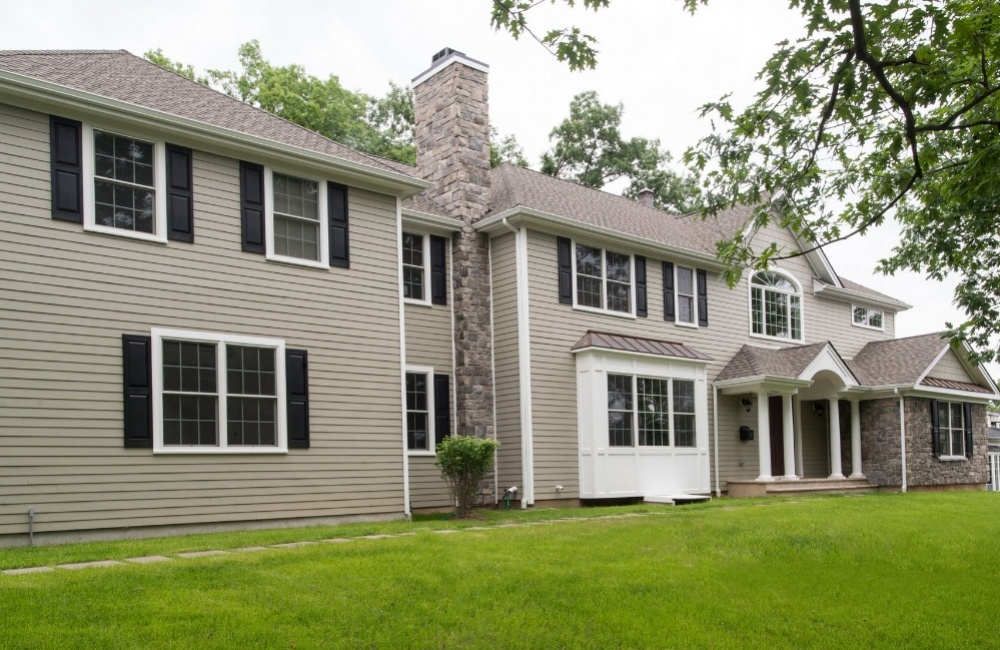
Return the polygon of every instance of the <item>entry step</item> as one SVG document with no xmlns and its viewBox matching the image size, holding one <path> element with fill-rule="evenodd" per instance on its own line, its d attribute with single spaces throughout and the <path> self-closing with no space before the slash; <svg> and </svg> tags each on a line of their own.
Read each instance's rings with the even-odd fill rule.
<svg viewBox="0 0 1000 650">
<path fill-rule="evenodd" d="M 644 497 L 644 502 L 655 504 L 678 505 L 710 501 L 712 497 L 704 495 L 679 494 L 677 495 L 651 495 Z"/>
</svg>

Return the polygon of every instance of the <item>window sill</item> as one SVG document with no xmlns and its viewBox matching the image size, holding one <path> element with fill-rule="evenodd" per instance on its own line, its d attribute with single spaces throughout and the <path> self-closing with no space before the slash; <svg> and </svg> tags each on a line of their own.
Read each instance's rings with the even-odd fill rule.
<svg viewBox="0 0 1000 650">
<path fill-rule="evenodd" d="M 267 261 L 293 266 L 297 266 L 325 270 L 329 270 L 329 265 L 323 262 L 269 254 L 265 256 Z"/>
<path fill-rule="evenodd" d="M 852 321 L 852 325 L 858 328 L 867 330 L 881 332 L 885 331 L 884 325 L 883 327 L 876 327 L 859 323 L 856 323 Z"/>
<path fill-rule="evenodd" d="M 804 343 L 804 339 L 798 339 L 777 337 L 754 333 L 749 333 L 750 338 L 774 342 L 802 345 Z"/>
<path fill-rule="evenodd" d="M 429 308 L 433 306 L 431 300 L 420 300 L 409 298 L 404 298 L 403 300 L 404 304 L 406 304 L 423 307 L 427 307 Z"/>
<path fill-rule="evenodd" d="M 945 462 L 964 462 L 968 461 L 968 458 L 964 456 L 939 456 L 938 460 Z"/>
<path fill-rule="evenodd" d="M 232 448 L 204 447 L 205 448 L 195 447 L 154 447 L 153 451 L 154 455 L 250 455 L 259 454 L 282 455 L 287 454 L 287 449 L 283 448 L 271 447 L 267 448 L 261 447 L 250 447 L 242 449 Z"/>
<path fill-rule="evenodd" d="M 408 450 L 407 455 L 411 457 L 436 457 L 436 452 L 432 451 L 416 450 Z"/>
<path fill-rule="evenodd" d="M 627 319 L 636 320 L 637 316 L 633 313 L 617 312 L 613 311 L 583 306 L 574 304 L 573 307 L 574 310 L 588 313 L 604 315 Z"/>
<path fill-rule="evenodd" d="M 694 329 L 698 329 L 700 326 L 696 323 L 692 323 L 677 321 L 675 319 L 674 324 L 677 326 L 689 328 Z"/>
<path fill-rule="evenodd" d="M 85 225 L 84 230 L 86 232 L 128 239 L 143 241 L 160 244 L 167 244 L 166 238 L 156 235 L 97 225 Z"/>
</svg>

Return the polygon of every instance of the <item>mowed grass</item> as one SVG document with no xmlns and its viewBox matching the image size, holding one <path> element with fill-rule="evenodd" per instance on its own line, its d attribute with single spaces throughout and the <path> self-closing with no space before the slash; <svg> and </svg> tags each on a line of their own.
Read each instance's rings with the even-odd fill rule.
<svg viewBox="0 0 1000 650">
<path fill-rule="evenodd" d="M 590 518 L 540 525 L 438 534 L 431 531 L 453 522 L 424 521 L 376 525 L 416 535 L 227 555 L 157 564 L 0 577 L 0 646 L 15 648 L 779 648 L 984 648 L 1000 646 L 995 605 L 1000 601 L 1000 495 L 988 493 L 937 493 L 752 502 L 720 501 L 702 507 L 625 509 L 619 512 L 648 511 L 646 517 L 593 518 L 615 509 L 492 514 L 486 527 L 505 521 L 583 515 Z M 339 528 L 240 534 L 239 543 L 268 542 L 278 532 L 282 541 L 344 535 L 353 529 Z M 125 543 L 125 550 L 172 553 L 196 537 Z M 70 547 L 0 551 L 9 565 L 25 550 L 37 564 L 62 557 Z"/>
</svg>

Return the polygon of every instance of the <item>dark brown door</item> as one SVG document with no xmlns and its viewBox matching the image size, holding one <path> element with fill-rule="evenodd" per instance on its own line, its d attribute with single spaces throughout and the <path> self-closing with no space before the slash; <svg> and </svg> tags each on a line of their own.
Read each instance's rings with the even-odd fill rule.
<svg viewBox="0 0 1000 650">
<path fill-rule="evenodd" d="M 771 469 L 771 476 L 781 476 L 785 475 L 784 464 L 783 431 L 783 409 L 781 396 L 772 396 L 768 398 L 769 403 L 770 435 Z"/>
</svg>

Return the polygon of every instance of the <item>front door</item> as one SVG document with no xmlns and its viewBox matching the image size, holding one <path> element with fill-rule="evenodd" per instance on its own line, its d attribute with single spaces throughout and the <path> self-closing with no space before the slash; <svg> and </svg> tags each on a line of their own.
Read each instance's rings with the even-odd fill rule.
<svg viewBox="0 0 1000 650">
<path fill-rule="evenodd" d="M 771 467 L 771 476 L 781 476 L 785 475 L 784 462 L 783 419 L 782 396 L 772 396 L 768 398 L 769 404 Z"/>
</svg>

